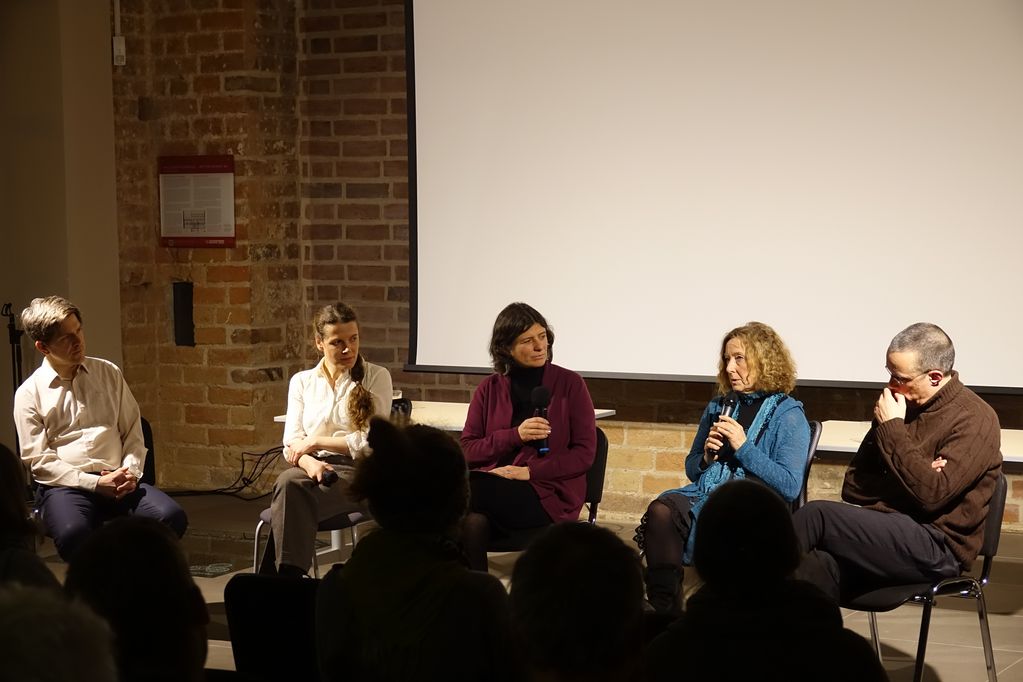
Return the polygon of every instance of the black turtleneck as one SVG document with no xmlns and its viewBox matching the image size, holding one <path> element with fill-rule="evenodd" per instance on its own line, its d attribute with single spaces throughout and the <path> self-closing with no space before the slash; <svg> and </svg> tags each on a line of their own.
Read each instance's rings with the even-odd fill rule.
<svg viewBox="0 0 1023 682">
<path fill-rule="evenodd" d="M 768 396 L 765 395 L 754 398 L 750 402 L 740 399 L 736 415 L 734 417 L 737 422 L 743 427 L 744 431 L 748 432 L 765 399 Z"/>
<path fill-rule="evenodd" d="M 523 367 L 514 364 L 509 370 L 508 375 L 510 382 L 510 395 L 513 409 L 511 426 L 518 426 L 526 419 L 534 416 L 535 409 L 532 403 L 532 390 L 541 385 L 546 365 L 539 367 Z"/>
</svg>

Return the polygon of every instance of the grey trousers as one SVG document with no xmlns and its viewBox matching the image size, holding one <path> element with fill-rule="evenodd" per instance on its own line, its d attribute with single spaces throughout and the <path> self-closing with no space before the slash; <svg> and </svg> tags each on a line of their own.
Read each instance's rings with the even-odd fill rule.
<svg viewBox="0 0 1023 682">
<path fill-rule="evenodd" d="M 272 543 L 267 546 L 275 546 L 275 563 L 278 568 L 283 563 L 309 571 L 314 559 L 317 528 L 320 521 L 339 514 L 366 510 L 364 506 L 352 500 L 349 493 L 350 480 L 355 469 L 349 465 L 333 465 L 340 479 L 330 487 L 325 488 L 312 479 L 300 467 L 292 467 L 281 473 L 275 482 L 272 493 L 271 512 Z"/>
</svg>

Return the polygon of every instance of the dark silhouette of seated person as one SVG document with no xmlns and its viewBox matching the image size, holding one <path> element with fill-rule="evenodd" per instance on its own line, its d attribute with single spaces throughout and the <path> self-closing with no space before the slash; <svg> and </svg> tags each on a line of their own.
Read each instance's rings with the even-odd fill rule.
<svg viewBox="0 0 1023 682">
<path fill-rule="evenodd" d="M 845 628 L 837 605 L 815 586 L 791 577 L 801 560 L 789 509 L 778 495 L 760 483 L 744 480 L 726 483 L 711 494 L 700 516 L 700 531 L 694 542 L 694 566 L 705 583 L 688 601 L 683 616 L 650 644 L 647 653 L 647 678 L 653 681 L 685 679 L 737 681 L 758 679 L 871 681 L 888 679 L 867 641 Z"/>
<path fill-rule="evenodd" d="M 137 516 L 118 518 L 92 532 L 72 558 L 65 582 L 65 592 L 81 599 L 108 622 L 115 635 L 117 660 L 121 682 L 189 682 L 203 680 L 207 648 L 208 611 L 200 590 L 192 578 L 178 539 L 168 527 L 155 520 Z"/>
<path fill-rule="evenodd" d="M 368 440 L 373 453 L 358 461 L 350 490 L 354 499 L 365 502 L 380 528 L 368 533 L 354 549 L 351 559 L 325 575 L 316 597 L 316 648 L 322 680 L 519 680 L 511 633 L 506 591 L 498 580 L 484 573 L 471 571 L 454 539 L 468 506 L 467 468 L 460 447 L 452 437 L 437 429 L 417 425 L 402 429 L 378 417 L 371 422 Z"/>
<path fill-rule="evenodd" d="M 0 585 L 15 583 L 59 590 L 60 586 L 56 578 L 37 555 L 35 548 L 37 533 L 36 525 L 29 519 L 26 501 L 26 477 L 21 461 L 4 446 L 0 446 Z"/>
<path fill-rule="evenodd" d="M 643 634 L 643 571 L 637 552 L 608 530 L 585 523 L 566 523 L 553 526 L 534 541 L 519 558 L 513 570 L 511 600 L 513 622 L 530 670 L 530 679 L 538 681 L 625 681 L 639 679 Z"/>
</svg>

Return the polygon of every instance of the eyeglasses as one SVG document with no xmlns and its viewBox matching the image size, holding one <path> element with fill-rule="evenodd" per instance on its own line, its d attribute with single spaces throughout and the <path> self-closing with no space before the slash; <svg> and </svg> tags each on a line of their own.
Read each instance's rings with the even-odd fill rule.
<svg viewBox="0 0 1023 682">
<path fill-rule="evenodd" d="M 885 369 L 889 376 L 889 383 L 901 386 L 906 385 L 929 373 L 925 371 L 912 377 L 902 377 L 897 375 L 889 368 L 885 365 Z"/>
</svg>

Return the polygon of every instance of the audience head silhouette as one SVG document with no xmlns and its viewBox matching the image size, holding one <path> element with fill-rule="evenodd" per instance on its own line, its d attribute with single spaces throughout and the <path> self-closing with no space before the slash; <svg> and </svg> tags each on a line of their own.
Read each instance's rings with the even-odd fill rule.
<svg viewBox="0 0 1023 682">
<path fill-rule="evenodd" d="M 59 590 L 60 585 L 56 578 L 36 553 L 35 543 L 37 530 L 35 524 L 29 519 L 26 503 L 26 480 L 23 466 L 19 458 L 5 446 L 0 443 L 0 584 L 16 583 Z"/>
<path fill-rule="evenodd" d="M 110 627 L 86 605 L 78 601 L 69 600 L 54 590 L 32 587 L 13 586 L 0 589 L 0 640 L 3 644 L 1 680 L 32 680 L 38 682 L 116 682 L 118 678 L 113 652 L 113 644 Z"/>
<path fill-rule="evenodd" d="M 818 680 L 826 669 L 828 679 L 864 682 L 888 679 L 866 640 L 845 629 L 838 606 L 813 585 L 792 578 L 800 557 L 789 508 L 771 488 L 753 480 L 739 479 L 721 485 L 710 494 L 699 516 L 699 531 L 695 537 L 694 564 L 706 584 L 688 599 L 685 614 L 648 646 L 646 653 L 646 674 L 651 682 L 678 679 L 680 669 L 693 679 L 713 679 L 727 682 L 757 679 Z M 796 655 L 793 642 L 802 643 Z"/>
<path fill-rule="evenodd" d="M 170 529 L 157 521 L 136 516 L 117 518 L 92 533 L 72 559 L 64 586 L 68 593 L 81 599 L 107 620 L 116 636 L 117 657 L 122 681 L 143 680 L 201 680 L 207 652 L 207 626 L 209 619 L 204 600 L 192 577 L 177 538 Z"/>
<path fill-rule="evenodd" d="M 466 512 L 468 501 L 467 467 L 460 446 L 450 435 L 435 428 L 419 425 L 400 428 L 381 418 L 373 418 L 368 436 L 373 455 L 359 459 L 350 490 L 356 500 L 365 500 L 374 519 L 385 529 L 407 532 L 447 532 L 454 529 Z"/>
<path fill-rule="evenodd" d="M 492 680 L 496 682 L 517 682 L 518 661 L 505 655 L 512 638 L 506 591 L 499 581 L 484 573 L 469 571 L 454 536 L 468 505 L 467 466 L 459 445 L 450 435 L 435 428 L 416 425 L 400 428 L 383 419 L 373 419 L 367 439 L 373 453 L 359 460 L 349 489 L 355 498 L 364 500 L 380 528 L 361 538 L 347 563 L 336 566 L 324 577 L 316 593 L 316 655 L 323 680 Z"/>
<path fill-rule="evenodd" d="M 800 555 L 789 509 L 779 495 L 761 483 L 741 479 L 728 482 L 712 492 L 700 514 L 699 530 L 694 543 L 694 565 L 706 584 L 723 592 L 732 591 L 757 590 L 764 585 L 778 582 L 790 576 L 799 564 Z"/>
<path fill-rule="evenodd" d="M 28 517 L 26 506 L 26 479 L 23 466 L 19 458 L 4 445 L 0 444 L 0 542 L 20 542 L 32 537 L 35 533 L 35 527 Z"/>
<path fill-rule="evenodd" d="M 531 544 L 518 560 L 513 571 L 510 599 L 514 625 L 524 646 L 528 663 L 536 676 L 555 680 L 611 680 L 628 679 L 634 674 L 642 644 L 643 592 L 642 569 L 637 553 L 608 530 L 585 523 L 555 524 Z"/>
</svg>

